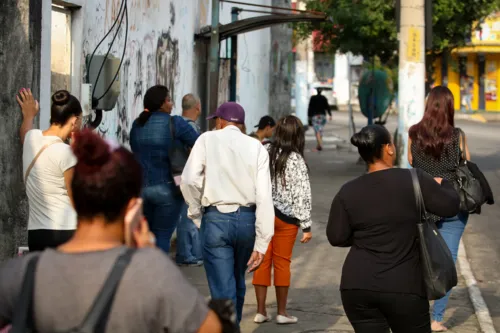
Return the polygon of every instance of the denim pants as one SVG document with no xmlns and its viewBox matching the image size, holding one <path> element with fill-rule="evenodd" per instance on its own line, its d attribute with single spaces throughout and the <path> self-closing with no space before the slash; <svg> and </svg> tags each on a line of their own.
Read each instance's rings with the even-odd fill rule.
<svg viewBox="0 0 500 333">
<path fill-rule="evenodd" d="M 437 226 L 452 255 L 454 261 L 456 262 L 458 254 L 459 244 L 468 220 L 468 213 L 460 213 L 457 216 L 444 219 L 436 223 Z M 439 322 L 442 322 L 451 291 L 451 289 L 444 297 L 434 302 L 432 315 L 432 319 Z"/>
<path fill-rule="evenodd" d="M 177 226 L 177 248 L 176 261 L 178 264 L 187 263 L 194 263 L 203 259 L 202 254 L 201 241 L 198 227 L 194 223 L 187 215 L 188 205 L 184 202 L 182 206 Z"/>
<path fill-rule="evenodd" d="M 148 222 L 150 229 L 156 237 L 157 247 L 163 250 L 168 256 L 170 249 L 171 238 L 175 230 L 183 202 L 183 198 L 176 191 L 175 186 L 172 182 L 144 187 L 142 195 L 144 202 L 144 214 Z"/>
<path fill-rule="evenodd" d="M 211 295 L 213 299 L 232 299 L 236 307 L 238 323 L 241 321 L 244 301 L 246 290 L 245 277 L 248 261 L 253 251 L 255 240 L 255 223 L 256 217 L 254 211 L 250 211 L 243 207 L 232 213 L 221 213 L 214 207 L 208 207 L 205 212 L 202 219 L 201 232 L 204 264 Z"/>
</svg>

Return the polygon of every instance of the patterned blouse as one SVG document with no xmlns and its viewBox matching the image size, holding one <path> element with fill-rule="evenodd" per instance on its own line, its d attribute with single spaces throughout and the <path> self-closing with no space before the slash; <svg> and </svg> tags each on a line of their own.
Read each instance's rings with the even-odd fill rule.
<svg viewBox="0 0 500 333">
<path fill-rule="evenodd" d="M 312 204 L 311 197 L 311 189 L 307 166 L 302 156 L 296 153 L 292 153 L 288 158 L 285 173 L 286 184 L 284 187 L 281 181 L 272 179 L 272 191 L 274 207 L 287 216 L 298 220 L 301 228 L 306 232 L 310 230 L 312 224 L 311 217 Z M 269 151 L 271 145 L 267 143 L 266 147 Z"/>
</svg>

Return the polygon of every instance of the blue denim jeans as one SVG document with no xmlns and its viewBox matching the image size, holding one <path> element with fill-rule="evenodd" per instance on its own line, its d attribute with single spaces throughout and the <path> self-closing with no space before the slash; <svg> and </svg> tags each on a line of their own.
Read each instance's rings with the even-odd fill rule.
<svg viewBox="0 0 500 333">
<path fill-rule="evenodd" d="M 452 255 L 454 261 L 456 262 L 458 254 L 459 244 L 468 220 L 468 213 L 461 213 L 454 217 L 444 219 L 436 223 L 437 226 L 444 240 L 448 246 Z M 432 320 L 442 322 L 451 291 L 451 289 L 444 297 L 434 302 L 432 316 Z"/>
<path fill-rule="evenodd" d="M 238 323 L 241 321 L 244 301 L 246 290 L 245 277 L 248 261 L 253 251 L 255 240 L 255 212 L 245 211 L 241 209 L 233 213 L 221 213 L 215 208 L 210 207 L 202 217 L 201 234 L 203 249 L 203 257 L 209 288 L 213 299 L 232 299 L 236 308 Z"/>
<path fill-rule="evenodd" d="M 170 249 L 171 238 L 175 230 L 183 202 L 183 198 L 176 191 L 175 185 L 172 183 L 163 183 L 156 185 L 148 186 L 144 187 L 142 195 L 144 202 L 144 214 L 149 223 L 150 229 L 156 237 L 157 247 L 163 250 L 168 256 Z"/>
<path fill-rule="evenodd" d="M 176 261 L 178 264 L 187 263 L 192 263 L 203 260 L 201 242 L 198 229 L 194 223 L 187 215 L 188 205 L 184 202 L 182 206 L 177 226 L 177 246 Z"/>
</svg>

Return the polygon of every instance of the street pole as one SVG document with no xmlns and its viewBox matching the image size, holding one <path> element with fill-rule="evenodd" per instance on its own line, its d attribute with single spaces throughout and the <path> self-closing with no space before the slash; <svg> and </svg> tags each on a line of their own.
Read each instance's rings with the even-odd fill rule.
<svg viewBox="0 0 500 333">
<path fill-rule="evenodd" d="M 238 36 L 236 35 L 231 37 L 231 43 L 230 41 L 231 48 L 230 71 L 230 78 L 229 101 L 236 102 L 237 75 L 237 50 Z M 231 11 L 232 17 L 232 22 L 236 22 L 238 20 L 238 16 L 240 9 L 236 7 L 232 7 Z"/>
<path fill-rule="evenodd" d="M 425 95 L 425 21 L 424 14 L 425 0 L 401 0 L 399 44 L 399 113 L 398 140 L 398 151 L 403 153 L 400 159 L 400 167 L 405 168 L 409 168 L 408 157 L 408 131 L 411 126 L 417 123 L 422 119 L 424 111 Z"/>
<path fill-rule="evenodd" d="M 351 58 L 352 54 L 350 53 L 346 53 L 347 57 L 348 79 L 348 100 L 349 122 L 349 136 L 348 140 L 350 140 L 354 134 L 354 122 L 353 118 L 352 99 L 352 83 L 351 62 Z"/>
<path fill-rule="evenodd" d="M 220 12 L 219 0 L 212 0 L 212 12 L 211 33 L 209 53 L 207 84 L 208 88 L 207 101 L 206 107 L 202 109 L 201 126 L 203 131 L 208 130 L 208 124 L 206 120 L 206 117 L 216 111 L 218 100 L 219 70 L 219 18 Z"/>
</svg>

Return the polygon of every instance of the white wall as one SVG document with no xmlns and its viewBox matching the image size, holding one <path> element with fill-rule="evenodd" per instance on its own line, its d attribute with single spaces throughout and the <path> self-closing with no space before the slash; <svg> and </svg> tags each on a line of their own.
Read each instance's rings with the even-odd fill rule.
<svg viewBox="0 0 500 333">
<path fill-rule="evenodd" d="M 133 121 L 142 110 L 142 99 L 147 88 L 155 84 L 163 84 L 170 88 L 175 103 L 174 114 L 180 114 L 181 99 L 184 94 L 192 92 L 200 94 L 202 87 L 198 87 L 198 67 L 201 63 L 195 52 L 194 35 L 202 27 L 211 23 L 211 0 L 128 0 L 129 24 L 126 56 L 121 71 L 121 92 L 115 109 L 105 113 L 101 124 L 98 129 L 101 134 L 107 137 L 116 138 L 121 142 L 128 143 L 128 135 Z M 238 68 L 237 101 L 243 105 L 247 114 L 247 125 L 249 129 L 256 124 L 261 116 L 267 114 L 269 105 L 270 29 L 265 29 L 238 36 Z M 91 54 L 97 44 L 109 29 L 118 12 L 121 0 L 86 0 L 78 18 L 83 18 L 83 33 L 76 33 L 74 43 L 83 45 L 80 60 L 81 67 L 74 64 L 73 68 L 80 69 L 80 74 L 76 69 L 73 77 L 83 76 L 84 72 L 85 56 Z M 120 32 L 111 52 L 114 56 L 121 57 L 125 34 Z M 46 91 L 41 97 L 42 111 L 42 119 L 48 119 L 50 98 Z M 231 4 L 222 4 L 221 9 L 221 23 L 231 22 Z M 42 64 L 42 79 L 50 90 L 50 68 Z M 105 54 L 112 37 L 108 36 L 107 40 L 101 46 L 97 54 Z M 72 84 L 73 94 L 79 96 L 81 87 L 76 84 Z M 50 48 L 44 47 L 42 59 L 50 58 Z M 256 0 L 252 3 L 270 4 L 272 0 Z M 258 15 L 251 13 L 241 13 L 240 18 Z M 44 0 L 44 7 L 50 7 L 50 0 Z M 47 37 L 47 30 L 42 33 Z"/>
<path fill-rule="evenodd" d="M 344 105 L 348 104 L 349 96 L 349 79 L 348 75 L 349 67 L 349 60 L 351 66 L 360 65 L 363 63 L 363 58 L 360 56 L 354 56 L 349 53 L 345 54 L 337 53 L 335 56 L 335 68 L 334 89 L 337 99 L 337 103 L 340 105 Z"/>
</svg>

